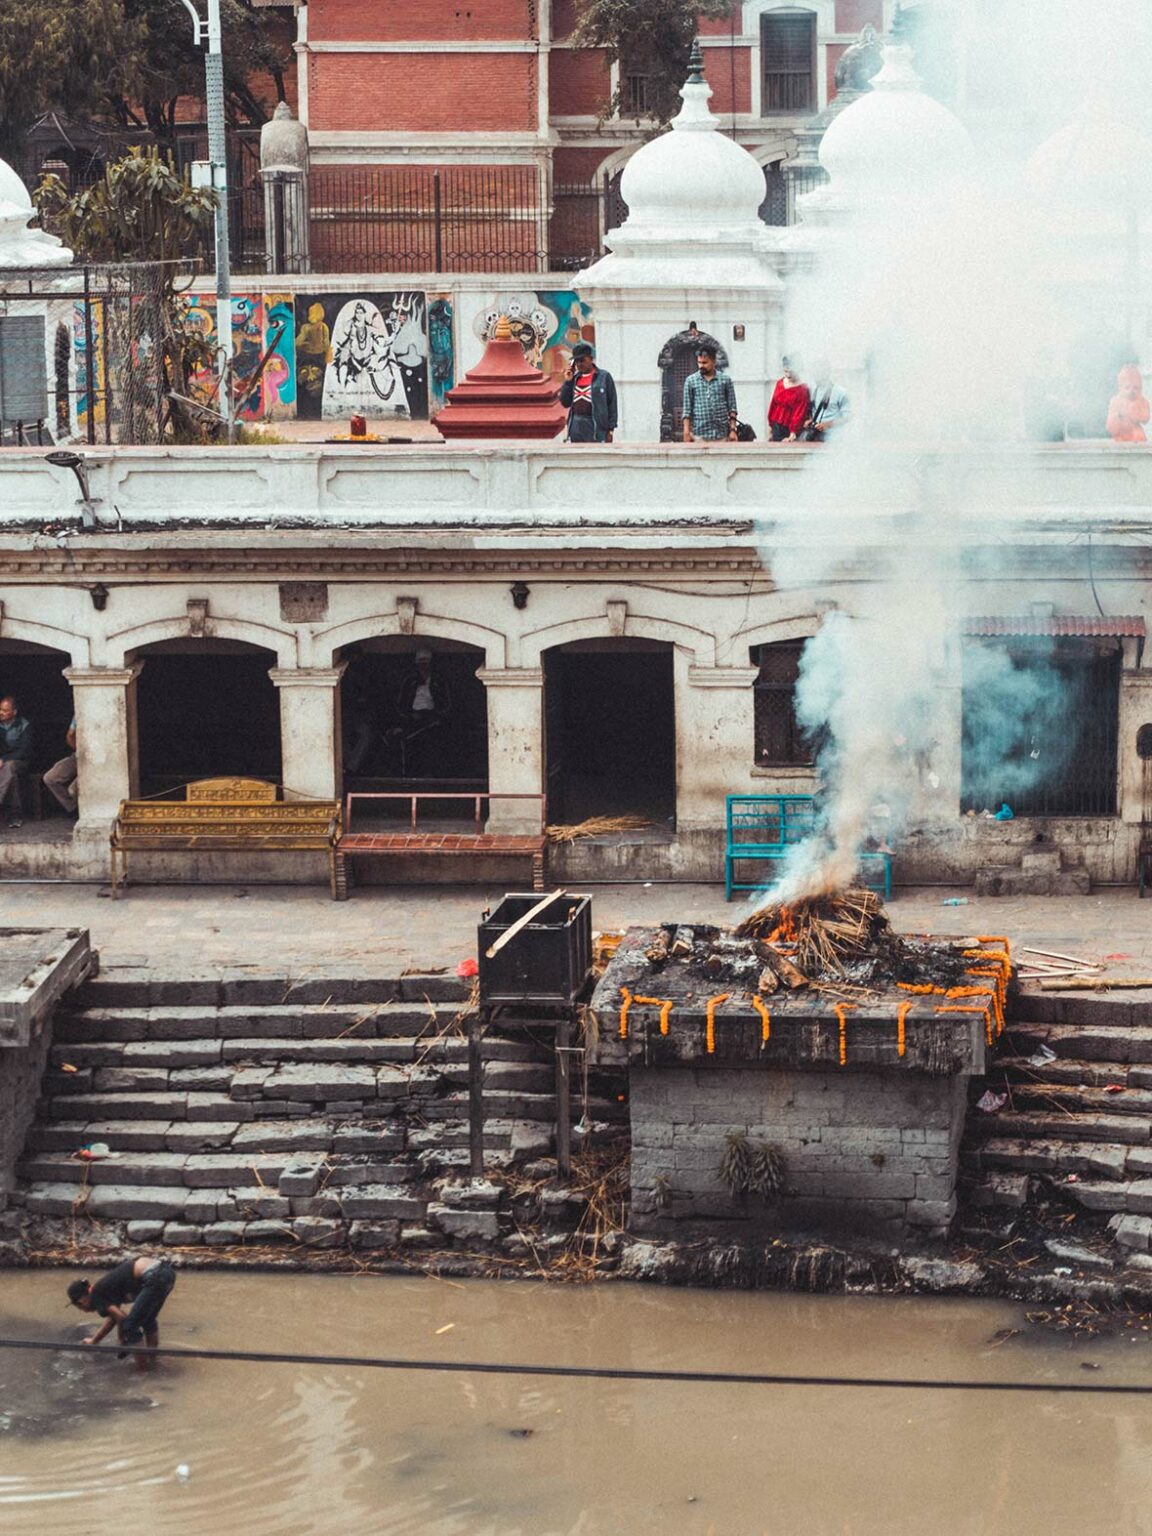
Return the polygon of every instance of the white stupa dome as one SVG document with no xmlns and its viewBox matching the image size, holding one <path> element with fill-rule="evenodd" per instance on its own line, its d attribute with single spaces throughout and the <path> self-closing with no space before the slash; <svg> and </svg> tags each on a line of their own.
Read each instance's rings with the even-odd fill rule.
<svg viewBox="0 0 1152 1536">
<path fill-rule="evenodd" d="M 630 211 L 622 224 L 604 236 L 610 253 L 581 274 L 580 289 L 662 287 L 778 290 L 781 285 L 761 253 L 764 226 L 758 213 L 765 196 L 764 169 L 749 152 L 719 130 L 720 121 L 707 106 L 712 93 L 704 78 L 701 52 L 697 43 L 691 57 L 691 73 L 680 93 L 683 105 L 670 130 L 638 149 L 624 169 L 620 192 Z"/>
<path fill-rule="evenodd" d="M 1152 142 L 1115 115 L 1105 98 L 1098 96 L 1087 101 L 1080 116 L 1043 143 L 1030 158 L 1025 175 L 1034 193 L 1074 204 L 1138 209 L 1152 207 Z"/>
<path fill-rule="evenodd" d="M 693 70 L 680 93 L 683 105 L 668 132 L 644 145 L 629 161 L 622 175 L 621 194 L 630 212 L 621 231 L 632 238 L 646 231 L 691 230 L 693 237 L 707 239 L 725 231 L 760 229 L 759 209 L 765 194 L 764 171 L 751 154 L 718 129 L 720 120 L 707 107 L 712 93 L 703 76 L 698 49 L 693 55 Z"/>
<path fill-rule="evenodd" d="M 903 196 L 922 188 L 928 191 L 967 173 L 974 165 L 976 151 L 967 129 L 952 112 L 922 91 L 921 82 L 912 66 L 911 50 L 902 45 L 885 47 L 883 67 L 872 81 L 872 90 L 861 96 L 831 122 L 820 145 L 819 160 L 830 177 L 835 200 L 848 203 L 873 199 L 887 188 L 898 189 Z"/>
<path fill-rule="evenodd" d="M 71 265 L 73 253 L 63 246 L 58 238 L 40 229 L 28 227 L 35 214 L 35 208 L 21 179 L 8 163 L 0 158 L 0 269 L 28 268 Z"/>
</svg>

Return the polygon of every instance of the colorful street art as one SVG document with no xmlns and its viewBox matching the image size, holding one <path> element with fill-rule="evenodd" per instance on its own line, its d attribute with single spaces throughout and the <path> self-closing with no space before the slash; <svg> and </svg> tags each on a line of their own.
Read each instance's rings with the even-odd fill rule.
<svg viewBox="0 0 1152 1536">
<path fill-rule="evenodd" d="M 87 306 L 78 300 L 73 308 L 73 338 L 76 372 L 76 417 L 78 434 L 88 435 L 90 413 L 93 425 L 98 429 L 104 426 L 107 389 L 106 356 L 104 341 L 104 305 L 94 304 Z M 92 317 L 86 325 L 86 312 Z"/>
<path fill-rule="evenodd" d="M 426 297 L 421 291 L 376 294 L 297 295 L 295 303 L 297 416 L 306 419 L 343 419 L 354 413 L 368 417 L 427 418 L 429 397 Z"/>
<path fill-rule="evenodd" d="M 483 342 L 490 340 L 500 315 L 507 315 L 529 361 L 559 381 L 563 376 L 571 359 L 571 348 L 580 340 L 594 342 L 594 327 L 589 306 L 572 290 L 525 291 L 499 293 L 473 319 L 473 332 Z"/>
<path fill-rule="evenodd" d="M 233 295 L 232 303 L 232 330 L 238 418 L 251 421 L 291 419 L 296 413 L 294 310 L 290 293 Z M 199 335 L 214 348 L 217 329 L 214 295 L 187 295 L 182 303 L 185 328 Z M 190 382 L 191 396 L 202 403 L 215 405 L 217 384 L 215 369 L 203 369 L 194 374 Z"/>
</svg>

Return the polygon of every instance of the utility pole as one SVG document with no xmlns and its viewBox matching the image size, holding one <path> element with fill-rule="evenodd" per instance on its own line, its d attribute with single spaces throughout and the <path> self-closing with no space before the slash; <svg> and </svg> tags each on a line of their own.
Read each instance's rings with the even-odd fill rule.
<svg viewBox="0 0 1152 1536">
<path fill-rule="evenodd" d="M 215 242 L 217 342 L 221 373 L 220 392 L 221 412 L 225 418 L 227 441 L 232 443 L 235 432 L 232 369 L 233 347 L 231 312 L 231 288 L 226 136 L 220 0 L 206 0 L 207 18 L 202 20 L 194 0 L 181 0 L 193 20 L 194 43 L 205 46 L 205 91 L 209 156 L 207 176 L 196 180 L 198 185 L 209 185 L 216 195 L 214 222 Z"/>
</svg>

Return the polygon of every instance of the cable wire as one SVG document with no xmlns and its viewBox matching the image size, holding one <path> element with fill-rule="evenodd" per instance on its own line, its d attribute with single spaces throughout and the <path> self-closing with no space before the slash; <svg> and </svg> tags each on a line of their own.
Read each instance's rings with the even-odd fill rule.
<svg viewBox="0 0 1152 1536">
<path fill-rule="evenodd" d="M 80 1342 L 58 1342 L 0 1338 L 0 1349 L 87 1354 L 91 1356 L 118 1354 L 164 1355 L 170 1358 L 427 1372 L 668 1383 L 912 1390 L 1050 1393 L 1089 1396 L 1120 1395 L 1152 1395 L 1152 1383 L 1035 1382 L 877 1377 L 853 1377 L 801 1374 L 556 1365 L 481 1361 L 458 1361 L 189 1348 L 151 1350 L 148 1346 L 111 1345 L 103 1349 Z"/>
</svg>

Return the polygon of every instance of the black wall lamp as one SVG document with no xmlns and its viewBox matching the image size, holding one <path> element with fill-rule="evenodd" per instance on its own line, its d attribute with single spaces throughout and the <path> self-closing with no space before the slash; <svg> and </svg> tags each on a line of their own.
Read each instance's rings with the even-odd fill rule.
<svg viewBox="0 0 1152 1536">
<path fill-rule="evenodd" d="M 81 494 L 79 501 L 83 529 L 90 530 L 95 528 L 97 522 L 95 508 L 101 498 L 93 498 L 90 489 L 86 462 L 80 454 L 66 450 L 58 450 L 49 453 L 45 456 L 48 463 L 54 466 L 71 470 L 75 476 L 79 486 Z"/>
<path fill-rule="evenodd" d="M 92 604 L 96 611 L 101 612 L 105 610 L 109 596 L 109 589 L 102 583 L 97 583 L 88 589 Z"/>
<path fill-rule="evenodd" d="M 531 589 L 523 581 L 518 581 L 511 586 L 510 591 L 514 607 L 518 610 L 523 610 L 527 607 Z"/>
</svg>

